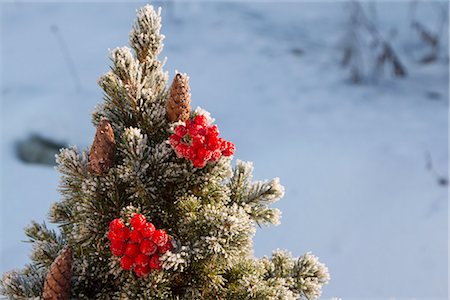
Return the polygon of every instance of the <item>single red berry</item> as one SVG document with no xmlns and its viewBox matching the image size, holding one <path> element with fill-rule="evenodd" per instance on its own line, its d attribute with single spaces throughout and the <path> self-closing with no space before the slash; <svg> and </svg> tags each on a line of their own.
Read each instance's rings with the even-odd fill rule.
<svg viewBox="0 0 450 300">
<path fill-rule="evenodd" d="M 122 220 L 117 218 L 110 222 L 110 223 L 109 227 L 110 231 L 117 231 L 125 227 L 125 226 Z"/>
<path fill-rule="evenodd" d="M 212 151 L 214 151 L 220 149 L 220 145 L 219 140 L 218 138 L 214 136 L 210 136 L 209 138 L 208 136 L 207 147 L 208 149 Z"/>
<path fill-rule="evenodd" d="M 175 148 L 176 147 L 180 144 L 181 140 L 181 137 L 177 135 L 174 134 L 169 137 L 169 142 L 171 146 Z"/>
<path fill-rule="evenodd" d="M 219 129 L 218 129 L 217 125 L 213 125 L 209 127 L 208 128 L 207 132 L 208 136 L 213 137 L 218 137 L 219 133 Z"/>
<path fill-rule="evenodd" d="M 168 251 L 173 249 L 173 246 L 172 241 L 170 238 L 164 245 L 158 248 L 159 253 L 161 253 L 162 254 L 167 252 Z"/>
<path fill-rule="evenodd" d="M 122 241 L 118 240 L 114 240 L 111 242 L 110 249 L 111 251 L 114 256 L 121 256 L 125 253 L 126 247 L 126 243 Z"/>
<path fill-rule="evenodd" d="M 136 231 L 138 230 L 134 230 L 130 233 L 130 237 L 131 241 L 135 242 L 136 243 L 141 243 L 143 239 L 143 237 L 141 233 L 142 232 Z"/>
<path fill-rule="evenodd" d="M 115 232 L 114 233 L 114 234 L 118 240 L 120 240 L 124 241 L 128 239 L 130 234 L 130 232 L 129 228 L 125 227 L 124 227 L 119 230 Z"/>
<path fill-rule="evenodd" d="M 120 261 L 120 266 L 121 264 L 122 269 L 127 270 L 129 270 L 133 268 L 134 266 L 134 262 L 133 258 L 131 258 L 127 256 L 123 256 Z"/>
<path fill-rule="evenodd" d="M 151 238 L 155 231 L 155 227 L 151 222 L 147 222 L 144 227 L 141 228 L 141 233 L 144 238 Z"/>
<path fill-rule="evenodd" d="M 144 215 L 140 214 L 134 214 L 131 219 L 130 222 L 131 226 L 135 229 L 139 229 L 138 230 L 144 226 L 145 226 L 146 222 L 146 219 Z"/>
<path fill-rule="evenodd" d="M 137 256 L 139 253 L 139 246 L 137 244 L 133 243 L 128 243 L 125 250 L 125 255 L 126 255 L 133 258 Z"/>
<path fill-rule="evenodd" d="M 149 261 L 149 266 L 151 269 L 160 270 L 161 268 L 161 263 L 158 255 L 152 255 Z"/>
<path fill-rule="evenodd" d="M 157 246 L 153 241 L 149 240 L 143 240 L 141 243 L 139 248 L 141 253 L 146 255 L 150 255 L 154 254 L 157 250 L 158 247 Z"/>
<path fill-rule="evenodd" d="M 226 143 L 226 147 L 225 150 L 222 151 L 222 154 L 225 156 L 230 156 L 234 154 L 235 148 L 234 144 L 230 142 L 227 141 Z"/>
<path fill-rule="evenodd" d="M 207 131 L 208 130 L 204 127 L 200 128 L 198 131 L 198 135 L 203 137 L 203 139 L 206 135 Z"/>
<path fill-rule="evenodd" d="M 150 266 L 136 266 L 134 269 L 135 274 L 139 277 L 143 277 L 147 276 L 150 272 L 151 271 L 149 267 Z"/>
<path fill-rule="evenodd" d="M 213 152 L 209 150 L 206 150 L 204 157 L 205 161 L 209 161 L 212 157 L 212 154 Z"/>
<path fill-rule="evenodd" d="M 205 167 L 207 162 L 205 160 L 201 159 L 194 159 L 193 163 L 194 167 L 199 169 Z"/>
<path fill-rule="evenodd" d="M 153 242 L 158 246 L 163 246 L 166 242 L 167 244 L 168 238 L 167 233 L 163 230 L 156 230 L 152 237 Z"/>
<path fill-rule="evenodd" d="M 198 160 L 202 160 L 207 162 L 211 157 L 212 156 L 212 152 L 211 151 L 204 148 L 198 148 L 197 151 L 197 158 Z"/>
<path fill-rule="evenodd" d="M 204 136 L 197 136 L 193 138 L 191 143 L 191 147 L 194 149 L 204 148 L 205 138 Z"/>
<path fill-rule="evenodd" d="M 198 125 L 204 126 L 204 127 L 208 126 L 208 122 L 207 118 L 203 115 L 197 115 L 193 120 L 194 123 Z"/>
<path fill-rule="evenodd" d="M 175 133 L 178 137 L 182 138 L 183 137 L 187 134 L 187 130 L 185 126 L 181 125 L 180 125 L 175 128 Z"/>
<path fill-rule="evenodd" d="M 128 239 L 129 233 L 129 229 L 125 227 L 118 231 L 109 231 L 108 234 L 108 239 L 111 241 L 117 240 L 120 241 L 124 241 Z"/>
<path fill-rule="evenodd" d="M 184 157 L 190 160 L 194 160 L 196 157 L 196 152 L 194 147 L 188 147 L 185 154 L 187 154 Z"/>
<path fill-rule="evenodd" d="M 107 236 L 109 241 L 117 240 L 121 240 L 120 239 L 117 235 L 115 231 L 109 231 Z"/>
<path fill-rule="evenodd" d="M 207 150 L 206 149 L 202 147 L 203 148 L 198 148 L 197 151 L 197 158 L 200 160 L 206 160 L 206 158 L 205 158 Z"/>
<path fill-rule="evenodd" d="M 225 150 L 227 146 L 226 142 L 227 141 L 222 138 L 218 138 L 218 143 L 220 146 L 220 150 L 223 151 Z"/>
<path fill-rule="evenodd" d="M 193 150 L 192 146 L 185 145 L 185 147 L 183 147 L 183 153 L 182 151 L 183 157 L 188 158 L 191 154 L 192 148 Z"/>
<path fill-rule="evenodd" d="M 205 135 L 206 133 L 206 131 L 203 126 L 193 123 L 188 127 L 188 132 L 191 137 L 195 137 L 201 135 Z"/>
<path fill-rule="evenodd" d="M 216 151 L 212 152 L 212 155 L 210 160 L 213 162 L 217 161 L 221 156 L 222 154 L 220 150 L 214 150 Z"/>
<path fill-rule="evenodd" d="M 186 154 L 189 148 L 189 146 L 185 144 L 179 144 L 176 148 L 176 150 L 175 148 L 178 157 L 184 157 L 188 156 Z"/>
<path fill-rule="evenodd" d="M 134 262 L 137 266 L 143 266 L 141 267 L 147 266 L 150 258 L 148 255 L 140 254 L 139 255 L 135 257 Z"/>
</svg>

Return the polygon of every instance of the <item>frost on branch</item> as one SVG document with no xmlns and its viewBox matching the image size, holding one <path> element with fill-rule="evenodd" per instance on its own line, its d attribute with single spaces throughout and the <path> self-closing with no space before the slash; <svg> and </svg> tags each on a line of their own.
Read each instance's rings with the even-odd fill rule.
<svg viewBox="0 0 450 300">
<path fill-rule="evenodd" d="M 273 179 L 270 181 L 263 181 L 251 182 L 252 178 L 253 166 L 251 162 L 243 162 L 238 160 L 232 176 L 228 184 L 231 191 L 231 197 L 232 201 L 242 205 L 248 214 L 259 224 L 279 224 L 279 220 L 281 213 L 278 209 L 270 208 L 268 205 L 277 201 L 284 196 L 284 187 L 279 182 L 278 178 Z"/>
<path fill-rule="evenodd" d="M 273 251 L 272 258 L 265 257 L 260 260 L 243 259 L 232 267 L 227 276 L 231 286 L 231 299 L 269 299 L 273 300 L 278 299 L 316 299 L 320 297 L 322 286 L 328 282 L 329 278 L 328 271 L 326 267 L 318 261 L 317 257 L 307 253 L 298 259 L 293 258 L 289 252 L 281 250 Z"/>
<path fill-rule="evenodd" d="M 36 264 L 45 267 L 49 267 L 57 256 L 59 252 L 65 244 L 63 237 L 59 235 L 53 230 L 48 229 L 45 223 L 39 224 L 33 221 L 30 226 L 29 226 L 24 230 L 29 240 L 33 244 L 33 248 L 31 256 L 32 261 L 36 262 Z"/>
<path fill-rule="evenodd" d="M 44 268 L 42 268 L 31 265 L 22 270 L 18 271 L 11 271 L 4 274 L 0 282 L 0 294 L 8 296 L 13 299 L 38 299 L 42 292 L 45 278 L 47 274 L 47 270 Z"/>
<path fill-rule="evenodd" d="M 146 5 L 138 11 L 137 19 L 130 34 L 129 42 L 135 52 L 135 56 L 129 47 L 115 48 L 111 53 L 111 59 L 113 63 L 112 69 L 97 81 L 105 93 L 104 98 L 106 102 L 97 107 L 93 115 L 94 123 L 98 123 L 104 116 L 113 123 L 116 132 L 120 132 L 129 127 L 142 128 L 146 134 L 159 135 L 163 134 L 162 130 L 167 126 L 165 106 L 167 91 L 166 87 L 168 76 L 162 69 L 164 63 L 158 60 L 158 55 L 162 50 L 163 46 L 162 41 L 164 37 L 160 32 L 161 20 L 160 11 L 155 12 L 152 6 Z"/>
<path fill-rule="evenodd" d="M 136 52 L 139 59 L 142 62 L 148 58 L 152 59 L 157 57 L 162 50 L 164 36 L 160 33 L 161 25 L 161 11 L 160 7 L 156 12 L 151 5 L 147 5 L 138 10 L 136 21 L 130 33 L 129 38 L 130 44 Z"/>
<path fill-rule="evenodd" d="M 295 265 L 293 269 L 293 273 L 295 281 L 296 287 L 303 296 L 314 299 L 319 298 L 321 294 L 321 289 L 324 284 L 327 284 L 330 278 L 327 267 L 322 263 L 319 262 L 318 258 L 309 252 L 306 252 L 303 256 L 299 258 Z"/>
</svg>

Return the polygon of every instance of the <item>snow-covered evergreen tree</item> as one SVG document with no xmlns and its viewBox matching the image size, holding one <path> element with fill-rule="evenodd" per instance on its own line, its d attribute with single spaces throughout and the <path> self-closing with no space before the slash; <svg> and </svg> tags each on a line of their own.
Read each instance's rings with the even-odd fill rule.
<svg viewBox="0 0 450 300">
<path fill-rule="evenodd" d="M 185 74 L 176 74 L 171 87 L 167 87 L 168 76 L 158 58 L 163 46 L 163 36 L 160 32 L 161 13 L 148 5 L 138 11 L 137 19 L 130 33 L 130 47 L 117 48 L 111 52 L 112 69 L 98 80 L 105 93 L 104 103 L 97 108 L 92 117 L 97 132 L 90 151 L 79 151 L 75 148 L 63 149 L 57 159 L 62 176 L 61 185 L 62 200 L 54 204 L 50 211 L 50 221 L 59 225 L 60 233 L 50 229 L 44 224 L 32 223 L 25 231 L 33 245 L 30 264 L 21 270 L 5 273 L 1 281 L 1 293 L 11 298 L 80 299 L 314 299 L 320 296 L 322 286 L 330 279 L 326 268 L 311 252 L 295 259 L 289 252 L 277 250 L 269 257 L 257 259 L 252 254 L 252 240 L 257 225 L 278 224 L 280 212 L 269 205 L 281 198 L 284 190 L 277 179 L 261 182 L 252 181 L 252 163 L 239 161 L 232 167 L 233 144 L 219 137 L 218 129 L 209 114 L 201 108 L 191 112 L 188 79 Z"/>
</svg>

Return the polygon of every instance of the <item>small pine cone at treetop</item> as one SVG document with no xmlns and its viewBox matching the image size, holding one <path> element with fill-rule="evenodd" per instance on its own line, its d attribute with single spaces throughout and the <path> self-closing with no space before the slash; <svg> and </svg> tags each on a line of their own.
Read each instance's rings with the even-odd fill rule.
<svg viewBox="0 0 450 300">
<path fill-rule="evenodd" d="M 190 100 L 191 96 L 188 81 L 188 75 L 184 74 L 177 73 L 172 83 L 167 100 L 166 105 L 166 115 L 169 122 L 185 121 L 189 119 L 190 113 Z"/>
<path fill-rule="evenodd" d="M 42 298 L 45 300 L 65 300 L 70 299 L 71 282 L 73 257 L 72 256 L 72 250 L 70 246 L 66 246 L 61 252 L 51 265 L 46 278 L 43 290 Z"/>
<path fill-rule="evenodd" d="M 90 171 L 99 175 L 105 174 L 113 165 L 114 163 L 116 148 L 116 144 L 112 127 L 108 120 L 102 119 L 98 125 L 94 140 L 90 150 L 89 157 L 89 167 Z"/>
</svg>

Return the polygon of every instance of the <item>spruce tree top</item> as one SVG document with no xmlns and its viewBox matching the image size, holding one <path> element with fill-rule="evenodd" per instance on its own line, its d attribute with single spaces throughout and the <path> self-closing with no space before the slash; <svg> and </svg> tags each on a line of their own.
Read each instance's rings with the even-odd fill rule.
<svg viewBox="0 0 450 300">
<path fill-rule="evenodd" d="M 63 198 L 51 207 L 49 215 L 50 222 L 58 224 L 61 232 L 48 229 L 45 224 L 32 223 L 25 231 L 33 247 L 31 263 L 21 270 L 5 273 L 1 282 L 1 293 L 11 298 L 43 297 L 47 299 L 64 299 L 69 298 L 86 299 L 313 299 L 320 297 L 322 287 L 330 279 L 326 268 L 311 252 L 294 259 L 287 251 L 275 250 L 271 257 L 255 258 L 252 251 L 252 240 L 257 225 L 278 224 L 280 212 L 269 206 L 282 197 L 284 190 L 277 178 L 269 181 L 252 181 L 252 163 L 237 160 L 232 168 L 234 144 L 223 139 L 208 112 L 199 108 L 192 111 L 187 74 L 176 74 L 171 85 L 167 87 L 168 77 L 158 56 L 162 52 L 164 36 L 160 33 L 161 21 L 160 10 L 156 11 L 149 4 L 137 11 L 137 17 L 129 37 L 130 47 L 115 48 L 111 53 L 112 69 L 98 80 L 105 94 L 104 101 L 94 112 L 93 119 L 97 132 L 90 150 L 62 149 L 57 159 L 62 176 L 60 190 Z M 57 278 L 67 278 L 67 273 L 72 277 L 60 284 Z"/>
</svg>

